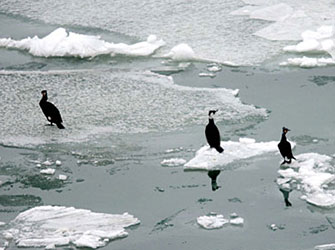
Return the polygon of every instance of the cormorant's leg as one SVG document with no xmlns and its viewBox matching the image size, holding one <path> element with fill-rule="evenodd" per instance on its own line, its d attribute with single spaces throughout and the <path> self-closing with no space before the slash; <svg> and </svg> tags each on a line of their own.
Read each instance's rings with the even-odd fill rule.
<svg viewBox="0 0 335 250">
<path fill-rule="evenodd" d="M 286 162 L 289 164 L 290 164 L 292 160 L 293 159 L 288 159 L 290 160 Z"/>
<path fill-rule="evenodd" d="M 280 164 L 282 165 L 288 162 L 284 159 L 284 161 Z"/>
<path fill-rule="evenodd" d="M 289 202 L 288 198 L 285 198 L 284 200 L 287 207 L 291 206 L 293 205 Z"/>
</svg>

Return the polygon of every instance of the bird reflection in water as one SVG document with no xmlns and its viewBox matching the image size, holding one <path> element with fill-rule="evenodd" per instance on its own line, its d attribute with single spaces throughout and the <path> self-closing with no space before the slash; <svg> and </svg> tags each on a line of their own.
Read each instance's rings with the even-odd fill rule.
<svg viewBox="0 0 335 250">
<path fill-rule="evenodd" d="M 218 170 L 212 170 L 208 171 L 208 176 L 210 177 L 211 181 L 212 192 L 213 191 L 215 191 L 221 187 L 222 186 L 218 186 L 217 183 L 217 177 L 220 173 L 222 171 Z"/>
</svg>

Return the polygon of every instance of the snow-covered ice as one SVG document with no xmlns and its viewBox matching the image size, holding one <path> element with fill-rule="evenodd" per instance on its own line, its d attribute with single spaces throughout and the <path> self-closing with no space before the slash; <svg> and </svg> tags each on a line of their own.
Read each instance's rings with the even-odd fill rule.
<svg viewBox="0 0 335 250">
<path fill-rule="evenodd" d="M 141 223 L 138 219 L 128 213 L 120 214 L 113 214 L 97 213 L 84 209 L 77 209 L 72 207 L 54 206 L 40 206 L 28 210 L 19 214 L 14 220 L 9 223 L 10 228 L 2 234 L 7 235 L 7 239 L 13 238 L 18 247 L 37 247 L 66 246 L 73 243 L 76 247 L 85 247 L 96 248 L 104 246 L 111 240 L 125 237 L 129 234 L 124 229 L 130 226 Z"/>
<path fill-rule="evenodd" d="M 29 37 L 21 40 L 14 40 L 10 38 L 4 38 L 0 39 L 0 47 L 21 49 L 22 50 L 26 50 L 34 56 L 47 57 L 81 57 L 79 58 L 94 57 L 100 55 L 109 54 L 113 55 L 118 54 L 130 56 L 148 56 L 154 53 L 159 48 L 165 44 L 164 40 L 159 40 L 156 36 L 150 35 L 145 41 L 130 45 L 122 43 L 117 44 L 104 41 L 98 36 L 79 34 L 72 32 L 68 32 L 63 28 L 58 28 L 48 35 L 42 38 L 35 36 L 32 38 Z"/>
<path fill-rule="evenodd" d="M 55 164 L 58 166 L 62 165 L 62 162 L 60 160 L 56 160 Z"/>
<path fill-rule="evenodd" d="M 280 176 L 277 180 L 279 186 L 283 185 L 287 188 L 292 188 L 292 183 L 298 182 L 300 190 L 303 192 L 304 198 L 307 202 L 316 206 L 327 208 L 335 207 L 335 190 L 328 188 L 329 184 L 335 181 L 334 167 L 331 163 L 332 157 L 315 153 L 306 153 L 304 154 L 296 155 L 297 162 L 293 160 L 291 164 L 286 166 L 286 169 L 280 169 L 278 172 Z"/>
<path fill-rule="evenodd" d="M 262 142 L 257 142 L 253 139 L 247 138 L 240 138 L 238 142 L 234 141 L 222 141 L 220 145 L 224 148 L 224 152 L 220 154 L 214 149 L 209 147 L 209 145 L 206 145 L 200 148 L 196 153 L 195 157 L 188 162 L 184 165 L 185 169 L 192 170 L 208 170 L 212 169 L 216 167 L 224 166 L 238 160 L 246 159 L 252 157 L 261 155 L 267 153 L 274 152 L 278 151 L 278 141 Z M 291 141 L 291 145 L 293 146 L 296 144 Z"/>
<path fill-rule="evenodd" d="M 172 158 L 170 159 L 164 159 L 161 163 L 162 166 L 174 167 L 184 165 L 186 162 L 186 160 L 179 158 Z"/>
</svg>

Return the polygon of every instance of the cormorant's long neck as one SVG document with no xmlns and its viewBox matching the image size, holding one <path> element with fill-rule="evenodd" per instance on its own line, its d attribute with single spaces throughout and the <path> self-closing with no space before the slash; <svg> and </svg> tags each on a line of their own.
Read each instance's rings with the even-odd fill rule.
<svg viewBox="0 0 335 250">
<path fill-rule="evenodd" d="M 214 119 L 213 118 L 209 118 L 209 124 L 214 124 Z"/>
<path fill-rule="evenodd" d="M 287 141 L 285 133 L 282 133 L 282 136 L 281 141 L 285 142 L 286 141 Z"/>
<path fill-rule="evenodd" d="M 48 98 L 47 95 L 43 95 L 40 101 L 42 104 L 42 102 L 46 102 Z"/>
</svg>

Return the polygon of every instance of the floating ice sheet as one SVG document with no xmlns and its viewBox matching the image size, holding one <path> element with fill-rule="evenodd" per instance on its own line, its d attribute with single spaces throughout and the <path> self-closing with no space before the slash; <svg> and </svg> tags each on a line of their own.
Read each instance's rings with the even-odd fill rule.
<svg viewBox="0 0 335 250">
<path fill-rule="evenodd" d="M 334 184 L 335 178 L 334 171 L 334 167 L 335 166 L 331 165 L 332 158 L 328 156 L 315 153 L 308 153 L 295 156 L 297 160 L 286 166 L 286 169 L 280 169 L 278 172 L 280 175 L 277 180 L 278 186 L 285 185 L 284 188 L 294 188 L 286 185 L 292 185 L 292 183 L 298 182 L 301 190 L 303 193 L 307 202 L 316 206 L 326 208 L 330 208 L 335 206 L 335 190 L 329 187 L 329 185 Z"/>
<path fill-rule="evenodd" d="M 163 76 L 148 72 L 124 71 L 120 70 L 110 71 L 98 70 L 94 71 L 63 71 L 41 72 L 0 72 L 0 122 L 2 126 L 0 132 L 0 143 L 8 145 L 24 146 L 37 145 L 48 143 L 56 143 L 86 141 L 103 135 L 117 133 L 142 133 L 154 131 L 170 131 L 187 128 L 194 125 L 207 124 L 208 109 L 224 107 L 218 116 L 216 121 L 233 123 L 243 121 L 249 124 L 256 124 L 264 120 L 267 116 L 266 110 L 262 108 L 257 108 L 252 105 L 243 104 L 237 96 L 238 90 L 219 88 L 198 88 L 176 85 L 171 77 Z M 50 102 L 54 103 L 60 111 L 66 128 L 65 130 L 59 130 L 55 127 L 44 126 L 47 122 L 40 109 L 38 103 L 41 97 L 40 92 L 43 88 L 48 90 Z M 20 121 L 24 121 L 24 125 Z"/>
<path fill-rule="evenodd" d="M 94 57 L 99 55 L 112 54 L 110 55 L 118 54 L 130 56 L 149 56 L 156 50 L 165 44 L 163 40 L 159 40 L 156 36 L 152 35 L 149 36 L 146 41 L 130 45 L 121 43 L 117 44 L 112 43 L 102 40 L 97 36 L 79 34 L 72 32 L 68 32 L 63 28 L 59 28 L 42 38 L 36 36 L 32 38 L 29 37 L 21 40 L 14 40 L 10 38 L 4 38 L 0 39 L 0 47 L 20 49 L 30 51 L 28 52 L 35 56 L 46 57 L 79 57 L 83 58 L 88 57 Z"/>
<path fill-rule="evenodd" d="M 104 246 L 111 240 L 125 237 L 129 234 L 124 229 L 130 226 L 141 223 L 138 219 L 127 213 L 121 215 L 117 215 L 91 212 L 90 210 L 80 209 L 76 209 L 72 207 L 52 206 L 40 206 L 28 210 L 19 214 L 14 220 L 9 223 L 10 228 L 3 233 L 8 238 L 13 238 L 18 247 L 34 247 L 61 246 L 66 246 L 72 244 L 78 247 L 83 247 L 96 248 Z"/>
<path fill-rule="evenodd" d="M 220 154 L 214 149 L 209 147 L 209 145 L 205 145 L 197 151 L 195 157 L 188 162 L 184 165 L 185 169 L 190 170 L 208 170 L 212 169 L 216 167 L 221 167 L 233 162 L 236 161 L 260 155 L 271 152 L 275 152 L 278 151 L 278 141 L 262 142 L 257 142 L 253 139 L 247 138 L 240 138 L 238 142 L 234 141 L 222 141 L 220 145 L 224 148 L 224 152 Z M 294 142 L 292 145 L 294 146 Z"/>
</svg>

